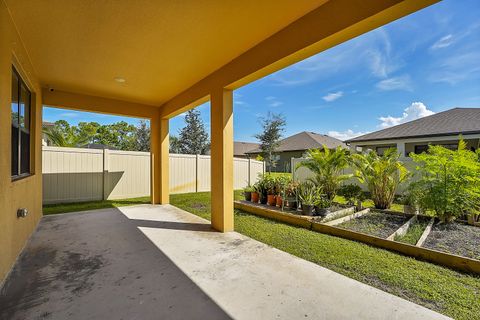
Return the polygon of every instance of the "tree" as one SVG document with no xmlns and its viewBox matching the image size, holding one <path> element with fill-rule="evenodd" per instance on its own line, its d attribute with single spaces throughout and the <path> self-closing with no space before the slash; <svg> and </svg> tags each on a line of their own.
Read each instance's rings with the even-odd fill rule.
<svg viewBox="0 0 480 320">
<path fill-rule="evenodd" d="M 478 156 L 480 153 L 476 154 L 466 148 L 466 143 L 460 139 L 457 151 L 450 150 L 441 146 L 435 146 L 431 145 L 426 153 L 418 154 L 411 154 L 411 156 L 418 165 L 417 167 L 419 180 L 411 184 L 409 189 L 417 195 L 419 204 L 422 209 L 433 211 L 440 220 L 444 222 L 452 221 L 454 218 L 464 214 L 477 215 L 480 211 L 480 164 Z"/>
<path fill-rule="evenodd" d="M 351 177 L 351 175 L 342 174 L 342 170 L 348 166 L 348 153 L 346 149 L 339 147 L 332 151 L 323 144 L 323 150 L 315 149 L 307 150 L 306 159 L 299 163 L 297 167 L 305 167 L 312 171 L 314 175 L 310 180 L 322 188 L 328 200 L 333 200 L 342 182 Z"/>
<path fill-rule="evenodd" d="M 150 152 L 150 128 L 146 120 L 141 120 L 139 124 L 136 128 L 134 135 L 134 140 L 136 145 L 135 149 L 138 151 Z"/>
<path fill-rule="evenodd" d="M 61 147 L 80 147 L 88 142 L 90 138 L 89 136 L 75 134 L 69 124 L 64 120 L 57 120 L 54 126 L 45 128 L 43 130 L 44 134 L 49 138 L 53 145 Z"/>
<path fill-rule="evenodd" d="M 96 143 L 96 135 L 98 130 L 101 126 L 99 123 L 95 122 L 80 122 L 79 121 L 78 126 L 72 126 L 71 129 L 72 133 L 77 136 L 82 137 L 86 142 L 86 144 L 91 143 Z"/>
<path fill-rule="evenodd" d="M 200 111 L 193 109 L 186 112 L 185 118 L 186 126 L 182 128 L 179 134 L 179 138 L 180 152 L 187 154 L 205 154 L 209 151 L 210 147 L 210 143 L 208 134 L 205 129 L 203 122 L 200 117 Z"/>
<path fill-rule="evenodd" d="M 260 118 L 260 122 L 263 129 L 263 132 L 255 135 L 254 137 L 259 140 L 260 144 L 260 148 L 262 156 L 265 160 L 270 173 L 272 168 L 276 167 L 276 161 L 274 157 L 275 151 L 279 147 L 280 141 L 286 125 L 286 121 L 284 117 L 280 114 L 275 114 L 269 112 L 265 118 Z"/>
<path fill-rule="evenodd" d="M 127 123 L 123 121 L 107 125 L 103 125 L 99 127 L 96 136 L 96 142 L 102 144 L 110 146 L 117 148 L 121 150 L 135 150 L 135 135 L 136 127 Z"/>
<path fill-rule="evenodd" d="M 176 154 L 181 153 L 181 149 L 180 144 L 178 137 L 172 135 L 171 137 L 170 135 L 170 144 L 169 149 L 170 153 L 174 153 Z"/>
<path fill-rule="evenodd" d="M 391 148 L 384 152 L 384 156 L 379 156 L 376 152 L 372 151 L 365 154 L 352 154 L 351 159 L 352 163 L 355 168 L 355 177 L 362 183 L 366 184 L 376 208 L 379 209 L 387 209 L 391 206 L 399 184 L 403 182 L 409 177 L 409 173 L 403 164 L 399 159 L 400 156 L 395 148 Z"/>
</svg>

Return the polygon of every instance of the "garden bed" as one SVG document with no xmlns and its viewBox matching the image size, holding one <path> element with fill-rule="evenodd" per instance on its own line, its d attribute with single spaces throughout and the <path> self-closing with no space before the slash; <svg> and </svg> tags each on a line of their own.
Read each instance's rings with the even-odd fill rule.
<svg viewBox="0 0 480 320">
<path fill-rule="evenodd" d="M 480 228 L 475 226 L 454 222 L 455 223 L 443 224 L 435 224 L 432 229 L 423 246 L 424 247 L 436 250 L 480 260 Z"/>
<path fill-rule="evenodd" d="M 416 220 L 411 224 L 406 233 L 402 236 L 397 236 L 393 239 L 396 241 L 413 245 L 416 245 L 417 243 L 420 239 L 425 229 L 429 223 L 431 219 L 431 218 L 420 216 L 418 216 Z"/>
<path fill-rule="evenodd" d="M 345 222 L 336 226 L 338 227 L 354 231 L 371 235 L 385 239 L 393 233 L 399 228 L 407 221 L 409 217 L 403 215 L 389 214 L 381 212 L 374 212 L 376 211 L 370 213 Z"/>
</svg>

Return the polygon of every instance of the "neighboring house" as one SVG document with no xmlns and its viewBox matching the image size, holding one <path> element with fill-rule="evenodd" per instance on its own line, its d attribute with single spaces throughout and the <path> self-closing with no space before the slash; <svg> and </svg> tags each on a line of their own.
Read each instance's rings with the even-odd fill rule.
<svg viewBox="0 0 480 320">
<path fill-rule="evenodd" d="M 328 149 L 334 149 L 338 147 L 347 147 L 341 140 L 326 135 L 304 131 L 286 138 L 280 141 L 280 145 L 276 152 L 276 167 L 270 169 L 271 171 L 280 172 L 291 172 L 291 158 L 299 158 L 303 156 L 306 151 L 310 149 L 321 148 L 325 145 Z M 262 152 L 257 148 L 246 153 L 252 158 L 254 158 Z"/>
<path fill-rule="evenodd" d="M 392 147 L 397 148 L 402 157 L 407 157 L 411 152 L 419 154 L 427 150 L 429 145 L 442 145 L 450 149 L 457 149 L 460 134 L 466 142 L 468 149 L 475 151 L 480 145 L 480 108 L 455 108 L 446 111 L 388 128 L 364 135 L 345 141 L 351 148 L 358 149 L 358 148 L 374 150 L 379 154 Z"/>
<path fill-rule="evenodd" d="M 52 143 L 46 134 L 42 132 L 42 146 L 51 146 L 52 144 Z M 54 126 L 56 124 L 49 122 L 43 122 L 42 124 L 42 128 L 44 129 L 49 128 Z"/>
<path fill-rule="evenodd" d="M 260 145 L 259 143 L 246 142 L 234 141 L 234 157 L 241 158 L 250 158 L 250 156 L 247 152 L 251 151 L 255 149 L 258 149 Z"/>
</svg>

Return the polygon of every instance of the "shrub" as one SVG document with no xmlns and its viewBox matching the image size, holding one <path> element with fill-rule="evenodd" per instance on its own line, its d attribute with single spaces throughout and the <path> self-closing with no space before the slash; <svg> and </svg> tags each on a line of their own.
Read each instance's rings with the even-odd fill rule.
<svg viewBox="0 0 480 320">
<path fill-rule="evenodd" d="M 454 151 L 445 148 L 441 146 L 430 146 L 427 152 L 418 155 L 412 154 L 410 155 L 417 164 L 417 168 L 419 175 L 419 180 L 411 184 L 409 190 L 414 190 L 419 196 L 419 204 L 423 209 L 433 211 L 438 218 L 444 222 L 448 222 L 463 214 L 467 214 L 474 215 L 479 213 L 480 209 L 480 165 L 478 154 L 467 150 L 465 141 L 459 140 L 458 150 Z"/>
<path fill-rule="evenodd" d="M 343 174 L 343 170 L 348 166 L 348 150 L 339 147 L 332 151 L 324 145 L 322 150 L 318 149 L 307 150 L 306 159 L 297 165 L 297 167 L 305 167 L 312 171 L 314 175 L 310 180 L 322 188 L 327 198 L 330 200 L 334 199 L 338 189 L 343 181 L 351 177 L 352 176 Z"/>
<path fill-rule="evenodd" d="M 403 182 L 409 177 L 409 173 L 401 161 L 399 161 L 399 155 L 394 147 L 385 151 L 384 155 L 380 156 L 373 151 L 363 154 L 353 154 L 351 157 L 353 166 L 355 167 L 355 177 L 362 183 L 366 184 L 376 208 L 379 209 L 386 209 L 390 208 L 395 196 L 399 184 Z"/>
<path fill-rule="evenodd" d="M 343 196 L 349 205 L 354 205 L 361 198 L 362 198 L 363 193 L 361 187 L 357 185 L 353 184 L 346 184 L 348 185 L 343 185 L 339 190 L 339 195 Z"/>
</svg>

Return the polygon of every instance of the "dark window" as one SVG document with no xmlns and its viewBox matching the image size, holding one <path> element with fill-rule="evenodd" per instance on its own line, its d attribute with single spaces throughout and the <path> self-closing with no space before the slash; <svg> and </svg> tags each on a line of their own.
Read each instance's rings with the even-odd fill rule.
<svg viewBox="0 0 480 320">
<path fill-rule="evenodd" d="M 12 178 L 18 178 L 30 174 L 30 127 L 31 119 L 30 115 L 31 109 L 31 94 L 26 85 L 21 79 L 17 71 L 13 68 L 12 77 L 12 99 L 11 106 L 12 128 L 12 138 L 11 142 L 12 148 L 12 154 L 11 159 L 12 163 L 11 167 L 12 173 L 11 172 Z"/>
<path fill-rule="evenodd" d="M 414 148 L 414 153 L 416 154 L 420 154 L 424 152 L 427 152 L 428 148 L 428 145 L 416 145 Z"/>
</svg>

